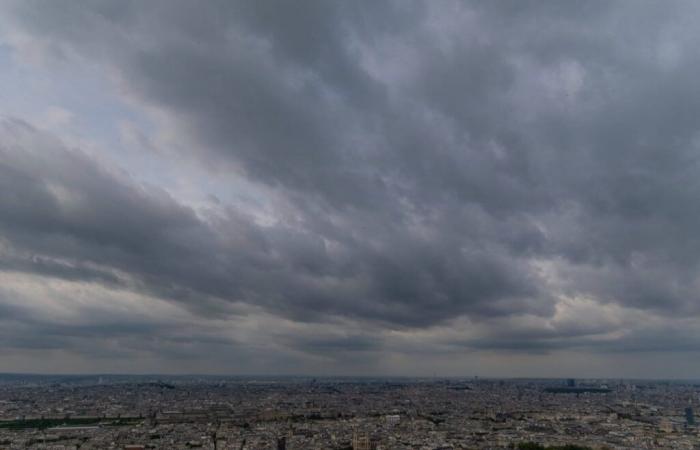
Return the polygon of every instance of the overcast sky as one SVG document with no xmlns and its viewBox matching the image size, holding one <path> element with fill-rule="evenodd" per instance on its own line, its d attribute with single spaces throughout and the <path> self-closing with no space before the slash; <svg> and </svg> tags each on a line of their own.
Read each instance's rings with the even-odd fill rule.
<svg viewBox="0 0 700 450">
<path fill-rule="evenodd" d="M 0 372 L 163 372 L 182 373 L 634 377 L 700 377 L 700 4 L 696 2 L 592 1 L 206 1 L 62 1 L 0 0 Z"/>
</svg>

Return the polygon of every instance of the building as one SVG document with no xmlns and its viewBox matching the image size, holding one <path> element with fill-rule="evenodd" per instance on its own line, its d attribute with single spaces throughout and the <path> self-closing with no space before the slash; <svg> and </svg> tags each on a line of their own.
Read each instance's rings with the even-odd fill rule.
<svg viewBox="0 0 700 450">
<path fill-rule="evenodd" d="M 387 425 L 392 426 L 398 425 L 400 422 L 400 415 L 386 415 L 385 418 Z"/>
<path fill-rule="evenodd" d="M 372 440 L 367 434 L 363 433 L 354 432 L 353 435 L 352 446 L 353 450 L 376 450 L 377 446 L 376 441 Z"/>
<path fill-rule="evenodd" d="M 694 426 L 695 424 L 694 413 L 693 408 L 689 406 L 685 408 L 686 425 L 690 426 Z"/>
</svg>

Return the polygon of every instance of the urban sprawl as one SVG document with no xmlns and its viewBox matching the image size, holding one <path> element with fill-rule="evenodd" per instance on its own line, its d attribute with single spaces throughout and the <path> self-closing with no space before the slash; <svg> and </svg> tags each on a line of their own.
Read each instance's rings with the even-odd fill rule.
<svg viewBox="0 0 700 450">
<path fill-rule="evenodd" d="M 62 376 L 0 375 L 0 449 L 46 449 L 57 450 L 118 449 L 131 450 L 150 449 L 283 450 L 330 449 L 334 450 L 407 449 L 421 450 L 567 448 L 604 449 L 700 449 L 700 430 L 695 423 L 700 385 L 681 381 L 488 379 L 327 378 L 107 376 Z"/>
</svg>

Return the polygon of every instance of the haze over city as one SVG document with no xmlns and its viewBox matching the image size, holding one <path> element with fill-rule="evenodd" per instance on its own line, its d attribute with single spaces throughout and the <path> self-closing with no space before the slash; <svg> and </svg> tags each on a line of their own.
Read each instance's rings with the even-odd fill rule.
<svg viewBox="0 0 700 450">
<path fill-rule="evenodd" d="M 688 1 L 473 1 L 84 1 L 0 0 L 0 373 L 222 374 L 700 379 L 700 27 L 700 3 Z M 508 388 L 536 398 L 538 391 L 527 386 Z"/>
</svg>

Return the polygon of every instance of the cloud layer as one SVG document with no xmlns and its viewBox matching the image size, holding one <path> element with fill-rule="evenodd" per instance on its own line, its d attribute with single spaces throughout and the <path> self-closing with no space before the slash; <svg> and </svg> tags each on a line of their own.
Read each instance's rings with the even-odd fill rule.
<svg viewBox="0 0 700 450">
<path fill-rule="evenodd" d="M 698 124 L 700 109 L 697 8 L 693 3 L 426 2 L 294 3 L 209 2 L 205 7 L 187 2 L 7 2 L 2 5 L 0 40 L 13 65 L 37 73 L 57 71 L 104 82 L 105 90 L 77 104 L 47 105 L 44 116 L 15 112 L 11 101 L 0 124 L 0 274 L 6 281 L 0 295 L 0 310 L 13 331 L 0 336 L 0 345 L 9 351 L 63 351 L 85 360 L 80 370 L 123 369 L 114 362 L 156 355 L 163 370 L 179 370 L 179 360 L 222 351 L 245 363 L 234 367 L 203 358 L 202 371 L 421 372 L 414 362 L 431 354 L 439 371 L 537 374 L 537 367 L 581 370 L 562 353 L 573 352 L 601 362 L 613 354 L 640 355 L 629 367 L 653 366 L 658 351 L 678 356 L 699 350 L 700 284 Z M 91 365 L 84 338 L 97 338 L 107 362 Z M 70 81 L 57 91 L 82 89 Z M 670 367 L 665 376 L 683 376 Z"/>
</svg>

